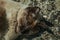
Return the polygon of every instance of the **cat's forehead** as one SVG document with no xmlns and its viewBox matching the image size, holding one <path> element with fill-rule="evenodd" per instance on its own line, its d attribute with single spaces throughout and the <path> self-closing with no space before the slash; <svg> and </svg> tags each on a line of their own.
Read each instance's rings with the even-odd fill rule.
<svg viewBox="0 0 60 40">
<path fill-rule="evenodd" d="M 35 13 L 36 10 L 39 10 L 40 12 L 40 8 L 38 7 L 28 7 L 24 10 L 27 10 L 29 12 Z"/>
</svg>

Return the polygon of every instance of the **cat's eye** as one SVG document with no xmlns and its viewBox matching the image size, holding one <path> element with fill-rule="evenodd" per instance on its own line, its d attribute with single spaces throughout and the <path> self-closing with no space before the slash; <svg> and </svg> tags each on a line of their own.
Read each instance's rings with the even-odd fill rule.
<svg viewBox="0 0 60 40">
<path fill-rule="evenodd" d="M 33 14 L 31 15 L 34 17 L 37 15 Z"/>
</svg>

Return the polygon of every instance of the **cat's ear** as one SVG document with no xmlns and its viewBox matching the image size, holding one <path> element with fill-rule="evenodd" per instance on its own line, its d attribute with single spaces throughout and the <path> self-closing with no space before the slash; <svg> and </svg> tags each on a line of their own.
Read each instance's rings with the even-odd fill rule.
<svg viewBox="0 0 60 40">
<path fill-rule="evenodd" d="M 39 13 L 41 9 L 38 7 L 36 7 L 35 12 L 35 13 Z"/>
</svg>

